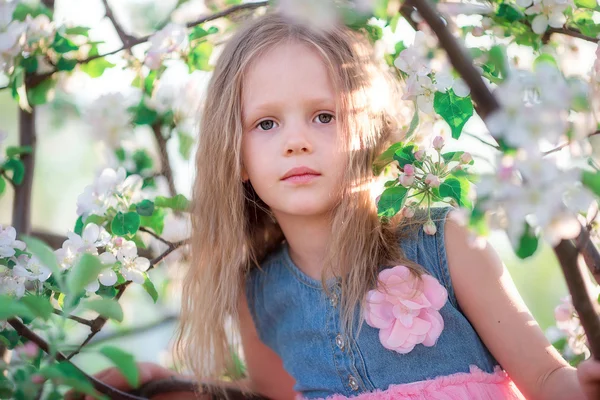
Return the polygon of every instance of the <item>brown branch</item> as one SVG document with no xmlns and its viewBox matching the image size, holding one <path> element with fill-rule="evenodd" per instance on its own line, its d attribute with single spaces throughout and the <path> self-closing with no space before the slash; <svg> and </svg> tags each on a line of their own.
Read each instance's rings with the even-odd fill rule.
<svg viewBox="0 0 600 400">
<path fill-rule="evenodd" d="M 71 359 L 80 352 L 82 348 L 90 342 L 93 338 L 104 326 L 108 319 L 107 317 L 100 315 L 91 321 L 90 329 L 91 331 L 84 341 L 67 357 L 67 361 Z M 150 261 L 150 266 L 148 270 L 150 270 L 170 254 L 178 248 L 188 243 L 188 240 L 183 240 L 171 244 L 168 249 L 167 249 L 157 257 Z M 128 281 L 116 287 L 118 291 L 114 298 L 114 299 L 118 301 L 124 293 L 126 289 L 132 282 Z"/>
<path fill-rule="evenodd" d="M 107 395 L 112 399 L 125 400 L 145 400 L 145 398 L 126 393 L 112 387 L 87 374 L 73 364 L 72 365 L 90 381 L 96 390 Z M 41 349 L 48 354 L 52 354 L 48 344 L 44 339 L 39 336 L 20 321 L 14 318 L 7 321 L 17 332 L 21 336 L 25 337 L 37 345 Z M 54 355 L 57 361 L 68 361 L 64 354 L 57 352 Z"/>
<path fill-rule="evenodd" d="M 177 194 L 175 186 L 173 172 L 169 159 L 167 149 L 167 139 L 165 139 L 161 131 L 161 123 L 157 122 L 152 125 L 152 130 L 154 134 L 158 147 L 161 166 L 161 174 L 167 179 L 170 195 L 170 196 L 174 196 Z"/>
<path fill-rule="evenodd" d="M 62 311 L 54 308 L 53 313 L 57 315 L 64 316 L 69 319 L 73 320 L 77 322 L 91 327 L 92 325 L 92 321 L 76 316 L 72 315 L 67 315 Z"/>
<path fill-rule="evenodd" d="M 543 155 L 548 155 L 555 152 L 562 150 L 563 148 L 568 146 L 571 142 L 572 141 L 568 141 L 560 145 L 555 148 L 550 150 L 543 153 Z M 587 138 L 600 134 L 600 129 L 593 132 L 588 135 L 587 134 Z"/>
<path fill-rule="evenodd" d="M 19 146 L 31 146 L 32 152 L 28 154 L 22 154 L 20 158 L 24 165 L 25 169 L 24 179 L 20 185 L 15 185 L 13 202 L 12 225 L 19 235 L 28 235 L 31 231 L 31 199 L 35 161 L 36 147 L 36 126 L 35 121 L 36 109 L 32 106 L 31 113 L 21 109 L 18 110 L 19 114 Z"/>
<path fill-rule="evenodd" d="M 566 27 L 560 28 L 554 28 L 550 27 L 546 32 L 549 36 L 554 33 L 558 33 L 566 35 L 584 40 L 594 43 L 598 43 L 598 39 L 584 34 L 576 28 L 570 28 Z"/>
<path fill-rule="evenodd" d="M 419 13 L 425 20 L 436 35 L 441 45 L 445 50 L 453 66 L 460 74 L 470 88 L 472 96 L 480 108 L 483 118 L 499 108 L 499 104 L 494 96 L 483 82 L 479 74 L 472 65 L 472 60 L 452 35 L 435 9 L 427 0 L 412 0 Z M 554 251 L 559 261 L 573 300 L 573 305 L 579 316 L 582 325 L 586 333 L 591 351 L 596 359 L 600 359 L 600 320 L 591 301 L 580 270 L 577 263 L 577 259 L 579 252 L 576 246 L 569 240 L 563 239 L 554 247 Z M 582 241 L 584 254 L 589 251 L 587 263 L 593 261 L 594 253 L 598 251 L 590 248 L 587 241 Z M 588 264 L 588 268 L 594 270 L 594 264 Z"/>
<path fill-rule="evenodd" d="M 200 24 L 227 16 L 242 10 L 250 10 L 266 6 L 268 5 L 269 1 L 261 1 L 259 2 L 245 3 L 233 6 L 222 11 L 199 19 L 187 24 L 188 27 L 193 27 Z M 94 56 L 89 57 L 85 59 L 77 61 L 77 64 L 84 64 L 96 59 L 115 54 L 124 50 L 128 50 L 137 45 L 148 41 L 151 35 L 147 35 L 139 38 L 132 38 L 125 44 L 121 47 L 112 51 Z M 28 77 L 26 81 L 28 87 L 34 87 L 46 79 L 54 74 L 56 70 L 44 74 Z M 3 86 L 0 90 L 7 88 Z"/>
<path fill-rule="evenodd" d="M 126 33 L 118 22 L 110 6 L 109 5 L 107 0 L 101 0 L 105 8 L 105 16 L 110 20 L 118 35 L 121 41 L 125 47 L 128 46 L 129 42 L 135 39 L 134 37 Z"/>
<path fill-rule="evenodd" d="M 152 231 L 144 227 L 140 227 L 139 230 L 140 231 L 150 234 L 152 236 L 156 239 L 169 246 L 173 246 L 173 243 L 163 238 Z"/>
</svg>

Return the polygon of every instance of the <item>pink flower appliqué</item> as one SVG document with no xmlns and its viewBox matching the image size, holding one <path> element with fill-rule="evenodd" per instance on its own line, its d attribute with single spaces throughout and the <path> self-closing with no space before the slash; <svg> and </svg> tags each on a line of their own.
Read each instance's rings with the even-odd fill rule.
<svg viewBox="0 0 600 400">
<path fill-rule="evenodd" d="M 372 327 L 380 329 L 379 334 L 380 341 L 384 347 L 402 354 L 410 353 L 418 343 L 429 347 L 434 346 L 442 331 L 445 324 L 439 311 L 447 301 L 447 290 L 433 277 L 427 274 L 421 275 L 422 283 L 414 276 L 406 266 L 401 265 L 380 271 L 377 288 L 368 292 L 366 298 L 365 321 Z"/>
</svg>

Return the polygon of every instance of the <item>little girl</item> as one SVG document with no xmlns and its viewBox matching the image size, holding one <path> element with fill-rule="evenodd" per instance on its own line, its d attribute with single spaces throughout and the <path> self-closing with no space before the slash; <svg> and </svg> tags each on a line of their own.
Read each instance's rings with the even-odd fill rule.
<svg viewBox="0 0 600 400">
<path fill-rule="evenodd" d="M 177 354 L 198 380 L 218 379 L 232 366 L 232 345 L 241 340 L 248 378 L 230 384 L 272 399 L 312 398 L 346 399 L 596 399 L 600 398 L 600 363 L 586 360 L 578 370 L 570 367 L 551 346 L 525 306 L 503 264 L 492 248 L 477 249 L 469 247 L 467 231 L 448 216 L 452 208 L 432 208 L 431 216 L 437 227 L 434 235 L 425 234 L 420 226 L 429 215 L 379 221 L 374 200 L 372 162 L 390 144 L 401 139 L 396 82 L 373 58 L 363 37 L 341 26 L 318 32 L 272 12 L 244 26 L 226 45 L 211 79 L 201 120 L 194 191 L 192 262 L 183 283 L 183 300 Z M 175 374 L 157 366 L 141 364 L 143 382 Z M 109 383 L 123 387 L 115 369 L 97 375 Z"/>
</svg>

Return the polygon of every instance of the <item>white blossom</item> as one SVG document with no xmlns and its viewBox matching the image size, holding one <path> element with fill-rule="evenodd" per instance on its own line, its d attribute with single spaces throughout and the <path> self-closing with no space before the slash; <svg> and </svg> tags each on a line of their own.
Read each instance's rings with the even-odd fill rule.
<svg viewBox="0 0 600 400">
<path fill-rule="evenodd" d="M 24 277 L 14 276 L 11 269 L 5 266 L 0 265 L 0 295 L 5 295 L 12 296 L 18 298 L 24 297 L 25 289 L 25 284 L 26 280 Z"/>
<path fill-rule="evenodd" d="M 26 39 L 28 43 L 36 42 L 41 40 L 53 38 L 55 30 L 54 24 L 49 18 L 46 14 L 40 14 L 33 19 L 30 14 L 26 16 L 25 23 L 27 26 L 26 35 Z"/>
<path fill-rule="evenodd" d="M 531 24 L 533 31 L 537 34 L 544 34 L 549 26 L 555 28 L 561 28 L 566 22 L 565 10 L 570 7 L 572 2 L 568 0 L 532 0 L 534 2 L 522 0 L 519 4 L 525 6 L 533 3 L 533 5 L 525 10 L 525 14 L 530 15 L 536 15 Z"/>
<path fill-rule="evenodd" d="M 19 240 L 16 240 L 16 230 L 12 226 L 8 226 L 4 229 L 0 224 L 0 257 L 11 257 L 15 255 L 15 250 L 19 250 L 23 251 L 26 247 L 25 243 Z"/>
<path fill-rule="evenodd" d="M 127 177 L 125 169 L 121 167 L 117 170 L 107 168 L 103 170 L 93 184 L 87 186 L 77 200 L 77 214 L 82 215 L 84 219 L 93 214 L 98 215 L 105 215 L 109 208 L 114 208 L 118 210 L 126 211 L 131 203 L 133 203 L 141 199 L 141 187 L 143 183 L 141 176 L 137 175 L 131 175 Z"/>
<path fill-rule="evenodd" d="M 103 94 L 90 104 L 85 112 L 87 121 L 92 130 L 92 132 L 97 139 L 103 141 L 112 149 L 118 148 L 123 140 L 130 136 L 132 132 L 132 116 L 127 108 L 135 104 L 139 99 L 139 93 L 135 91 L 131 95 L 126 97 L 121 92 Z"/>
<path fill-rule="evenodd" d="M 78 255 L 76 244 L 66 239 L 61 248 L 54 251 L 56 257 L 61 271 L 63 271 L 71 268 L 74 264 L 77 259 Z"/>
<path fill-rule="evenodd" d="M 152 35 L 148 41 L 151 45 L 147 53 L 145 64 L 151 69 L 158 69 L 161 65 L 163 58 L 174 52 L 183 51 L 188 47 L 188 35 L 187 28 L 183 25 L 173 23 L 169 23 L 163 28 Z"/>
<path fill-rule="evenodd" d="M 434 109 L 433 105 L 436 89 L 430 78 L 427 76 L 417 76 L 415 75 L 408 78 L 407 83 L 407 90 L 402 99 L 407 99 L 416 100 L 418 106 L 420 110 L 427 114 L 432 115 L 434 114 Z"/>
<path fill-rule="evenodd" d="M 129 281 L 133 281 L 134 283 L 143 284 L 145 277 L 144 271 L 147 271 L 150 266 L 150 261 L 146 258 L 138 256 L 137 251 L 137 247 L 133 241 L 124 240 L 117 251 L 116 258 L 121 263 L 121 267 L 120 271 L 124 278 Z"/>
<path fill-rule="evenodd" d="M 107 245 L 110 240 L 110 234 L 103 228 L 93 223 L 89 223 L 84 228 L 81 236 L 73 232 L 67 232 L 68 239 L 63 243 L 63 247 L 67 246 L 75 250 L 76 254 L 81 254 L 86 253 L 94 255 L 98 255 L 98 247 L 103 247 Z"/>
<path fill-rule="evenodd" d="M 430 73 L 431 69 L 429 61 L 426 56 L 427 51 L 425 34 L 421 31 L 417 31 L 415 34 L 415 38 L 413 44 L 401 52 L 398 57 L 394 60 L 394 64 L 397 68 L 411 76 L 413 75 L 424 76 Z"/>
<path fill-rule="evenodd" d="M 16 263 L 13 269 L 13 273 L 15 276 L 22 277 L 29 281 L 37 281 L 44 282 L 50 277 L 51 273 L 50 269 L 43 265 L 38 258 L 34 256 L 30 257 L 25 254 L 23 254 L 16 258 Z"/>
<path fill-rule="evenodd" d="M 111 252 L 105 252 L 100 254 L 99 258 L 104 268 L 102 270 L 99 274 L 97 280 L 89 284 L 85 287 L 86 291 L 94 293 L 100 288 L 100 284 L 107 286 L 113 286 L 117 282 L 118 278 L 116 274 L 112 268 L 117 261 L 115 257 Z"/>
</svg>

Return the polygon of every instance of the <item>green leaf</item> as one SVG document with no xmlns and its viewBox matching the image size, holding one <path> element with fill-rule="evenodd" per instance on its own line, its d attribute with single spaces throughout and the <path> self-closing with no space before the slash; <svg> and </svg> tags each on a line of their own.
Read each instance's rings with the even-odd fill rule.
<svg viewBox="0 0 600 400">
<path fill-rule="evenodd" d="M 134 123 L 137 125 L 151 125 L 157 120 L 158 116 L 157 112 L 149 108 L 142 102 L 133 109 L 134 113 Z"/>
<path fill-rule="evenodd" d="M 89 33 L 90 28 L 87 27 L 78 26 L 74 27 L 70 27 L 65 29 L 65 34 L 70 35 L 75 35 L 88 36 L 88 31 Z"/>
<path fill-rule="evenodd" d="M 120 236 L 134 235 L 138 231 L 140 224 L 140 215 L 135 212 L 130 212 L 126 213 L 118 212 L 112 221 L 111 226 L 111 230 L 113 234 Z"/>
<path fill-rule="evenodd" d="M 394 156 L 395 152 L 403 147 L 405 143 L 399 142 L 393 144 L 380 155 L 376 159 L 373 164 L 373 171 L 374 175 L 379 175 L 384 168 L 390 163 L 394 160 Z"/>
<path fill-rule="evenodd" d="M 6 329 L 1 331 L 0 332 L 0 341 L 4 343 L 7 347 L 10 350 L 14 349 L 19 343 L 20 339 L 20 335 L 13 329 Z M 1 376 L 0 379 L 2 379 Z"/>
<path fill-rule="evenodd" d="M 12 16 L 14 20 L 23 21 L 25 20 L 27 15 L 31 15 L 32 19 L 42 14 L 47 15 L 51 21 L 53 17 L 51 10 L 42 4 L 29 4 L 26 2 L 18 2 Z"/>
<path fill-rule="evenodd" d="M 6 183 L 5 179 L 1 176 L 0 177 L 0 197 L 4 192 L 6 187 Z"/>
<path fill-rule="evenodd" d="M 88 216 L 85 221 L 83 225 L 83 231 L 87 225 L 92 223 L 99 226 L 103 226 L 104 222 L 105 222 L 107 217 L 94 214 Z"/>
<path fill-rule="evenodd" d="M 206 30 L 200 26 L 195 26 L 191 31 L 189 35 L 189 40 L 191 41 L 193 40 L 200 39 L 209 35 L 214 34 L 218 32 L 218 28 L 213 26 Z"/>
<path fill-rule="evenodd" d="M 69 59 L 62 57 L 61 57 L 56 64 L 57 70 L 62 71 L 70 71 L 74 69 L 77 64 L 78 61 L 75 59 Z"/>
<path fill-rule="evenodd" d="M 462 129 L 466 123 L 473 114 L 473 105 L 470 96 L 464 97 L 457 96 L 451 88 L 446 93 L 436 92 L 434 98 L 434 109 L 449 125 L 452 131 L 452 136 L 454 139 L 458 139 L 462 133 Z"/>
<path fill-rule="evenodd" d="M 182 194 L 179 194 L 173 197 L 169 197 L 157 196 L 154 201 L 156 207 L 163 207 L 170 208 L 176 211 L 188 211 L 190 203 L 188 199 Z"/>
<path fill-rule="evenodd" d="M 547 53 L 544 53 L 540 55 L 534 60 L 534 69 L 538 67 L 538 65 L 544 63 L 548 63 L 554 67 L 558 67 L 558 66 L 557 62 L 553 56 Z"/>
<path fill-rule="evenodd" d="M 55 87 L 57 82 L 55 78 L 49 78 L 44 80 L 40 83 L 34 87 L 30 88 L 27 93 L 28 97 L 29 104 L 34 105 L 41 105 L 47 103 L 53 96 Z"/>
<path fill-rule="evenodd" d="M 138 171 L 141 171 L 145 169 L 152 169 L 153 167 L 153 161 L 151 157 L 149 156 L 145 150 L 137 150 L 132 156 L 132 158 L 135 164 Z"/>
<path fill-rule="evenodd" d="M 141 216 L 150 216 L 153 214 L 154 208 L 154 203 L 151 201 L 146 199 L 136 204 L 136 212 Z"/>
<path fill-rule="evenodd" d="M 407 192 L 408 192 L 408 188 L 401 186 L 394 186 L 396 187 L 387 188 L 382 194 L 377 204 L 378 208 L 378 216 L 390 218 L 397 214 L 402 207 L 403 207 Z"/>
<path fill-rule="evenodd" d="M 33 56 L 30 56 L 30 57 L 22 59 L 21 64 L 27 73 L 31 73 L 32 74 L 36 72 L 38 67 L 38 61 L 37 57 Z"/>
<path fill-rule="evenodd" d="M 0 295 L 0 320 L 6 320 L 18 316 L 33 319 L 35 316 L 27 306 L 15 298 L 5 295 Z"/>
<path fill-rule="evenodd" d="M 596 0 L 575 0 L 575 5 L 580 8 L 596 9 L 597 5 L 597 4 Z"/>
<path fill-rule="evenodd" d="M 156 234 L 161 235 L 163 231 L 164 227 L 165 210 L 162 208 L 155 208 L 153 213 L 150 217 L 142 216 L 140 219 L 140 225 L 150 229 L 156 233 Z"/>
<path fill-rule="evenodd" d="M 4 163 L 3 168 L 13 172 L 12 176 L 12 180 L 15 185 L 20 185 L 24 178 L 25 171 L 25 167 L 22 161 L 15 159 L 9 159 Z"/>
<path fill-rule="evenodd" d="M 115 64 L 108 62 L 104 57 L 100 57 L 83 64 L 80 67 L 80 69 L 91 77 L 96 78 L 100 76 L 104 73 L 106 69 L 111 68 L 115 66 Z"/>
<path fill-rule="evenodd" d="M 74 233 L 75 233 L 81 236 L 83 231 L 84 225 L 82 218 L 82 216 L 79 216 L 76 222 L 74 229 Z"/>
<path fill-rule="evenodd" d="M 114 346 L 105 346 L 98 351 L 112 361 L 125 378 L 132 388 L 137 388 L 139 385 L 139 372 L 134 357 L 130 354 Z"/>
<path fill-rule="evenodd" d="M 439 186 L 439 190 L 441 198 L 451 197 L 457 202 L 459 207 L 463 207 L 472 208 L 472 202 L 469 197 L 470 187 L 470 183 L 467 179 L 463 177 L 457 178 L 453 177 L 449 177 Z"/>
<path fill-rule="evenodd" d="M 31 146 L 11 146 L 7 147 L 6 152 L 7 157 L 12 158 L 16 156 L 24 155 L 27 154 L 31 154 L 33 150 Z"/>
<path fill-rule="evenodd" d="M 96 280 L 99 274 L 104 268 L 99 258 L 88 253 L 84 253 L 79 258 L 79 259 L 69 272 L 67 279 L 67 286 L 69 294 L 75 295 L 83 291 L 85 287 Z"/>
<path fill-rule="evenodd" d="M 583 185 L 585 186 L 598 196 L 600 196 L 600 172 L 592 172 L 585 170 L 582 172 L 582 176 L 581 180 Z"/>
<path fill-rule="evenodd" d="M 494 45 L 489 51 L 488 55 L 489 61 L 494 68 L 494 70 L 498 72 L 497 76 L 501 76 L 503 79 L 507 77 L 508 72 L 508 68 L 506 51 L 506 47 L 501 45 Z"/>
<path fill-rule="evenodd" d="M 539 239 L 535 234 L 533 228 L 525 221 L 525 230 L 519 241 L 519 246 L 515 252 L 519 258 L 524 259 L 529 257 L 534 254 L 537 249 Z"/>
<path fill-rule="evenodd" d="M 197 70 L 210 71 L 213 69 L 209 64 L 209 60 L 213 50 L 213 44 L 207 41 L 203 41 L 196 46 L 190 51 L 187 62 L 190 72 Z"/>
<path fill-rule="evenodd" d="M 156 303 L 158 298 L 158 293 L 153 283 L 146 274 L 145 280 L 143 284 L 143 286 L 146 291 L 151 297 L 152 298 L 154 303 Z"/>
<path fill-rule="evenodd" d="M 600 34 L 600 24 L 597 24 L 594 20 L 593 11 L 589 10 L 583 10 L 579 9 L 574 12 L 571 20 L 580 31 L 585 35 L 593 37 L 597 37 L 598 34 Z"/>
<path fill-rule="evenodd" d="M 405 165 L 414 163 L 416 160 L 413 150 L 415 149 L 415 145 L 406 145 L 400 149 L 395 152 L 393 157 L 399 164 L 402 169 Z"/>
<path fill-rule="evenodd" d="M 27 250 L 37 257 L 43 265 L 50 269 L 55 280 L 60 288 L 64 291 L 65 285 L 59 264 L 53 250 L 44 242 L 34 237 L 23 235 L 20 239 L 26 243 Z"/>
<path fill-rule="evenodd" d="M 498 9 L 497 16 L 505 19 L 509 22 L 514 22 L 524 18 L 526 16 L 521 11 L 515 8 L 507 3 L 501 3 Z"/>
<path fill-rule="evenodd" d="M 40 370 L 39 373 L 46 378 L 58 383 L 74 388 L 76 391 L 91 395 L 97 398 L 106 399 L 106 397 L 99 394 L 81 371 L 68 361 L 65 361 L 47 366 Z"/>
<path fill-rule="evenodd" d="M 123 311 L 120 304 L 117 300 L 106 298 L 88 301 L 82 304 L 84 308 L 94 311 L 103 316 L 109 318 L 113 319 L 121 323 L 123 319 Z"/>
<path fill-rule="evenodd" d="M 43 319 L 48 320 L 53 313 L 53 307 L 50 302 L 48 298 L 40 296 L 28 295 L 23 297 L 20 301 L 28 307 L 34 315 Z"/>
<path fill-rule="evenodd" d="M 70 40 L 62 35 L 58 32 L 56 32 L 54 40 L 52 46 L 56 52 L 61 54 L 66 53 L 72 51 L 78 50 L 79 47 Z"/>
<path fill-rule="evenodd" d="M 185 160 L 189 160 L 191 152 L 194 142 L 194 138 L 188 134 L 184 133 L 185 132 L 178 131 L 179 147 L 179 151 L 181 155 Z"/>
</svg>

